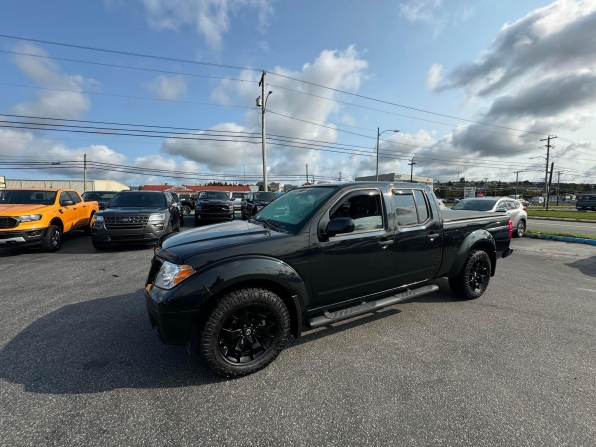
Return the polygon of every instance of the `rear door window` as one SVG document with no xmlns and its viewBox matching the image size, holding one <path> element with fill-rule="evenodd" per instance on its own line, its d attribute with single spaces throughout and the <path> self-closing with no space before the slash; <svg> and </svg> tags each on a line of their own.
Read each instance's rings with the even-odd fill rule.
<svg viewBox="0 0 596 447">
<path fill-rule="evenodd" d="M 507 201 L 506 203 L 507 209 L 512 210 L 516 208 L 516 207 L 513 201 Z"/>
<path fill-rule="evenodd" d="M 418 223 L 422 224 L 428 220 L 429 216 L 428 204 L 427 204 L 424 193 L 420 190 L 414 190 L 414 196 L 415 198 L 418 217 Z"/>
<path fill-rule="evenodd" d="M 418 225 L 418 215 L 416 209 L 416 204 L 414 200 L 414 196 L 412 190 L 393 190 L 393 199 L 396 210 L 395 213 L 399 226 Z"/>
</svg>

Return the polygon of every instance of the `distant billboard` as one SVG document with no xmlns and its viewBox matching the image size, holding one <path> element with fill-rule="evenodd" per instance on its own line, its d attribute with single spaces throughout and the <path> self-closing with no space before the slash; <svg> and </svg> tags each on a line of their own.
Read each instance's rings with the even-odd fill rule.
<svg viewBox="0 0 596 447">
<path fill-rule="evenodd" d="M 4 176 L 0 176 L 0 189 L 6 188 L 5 178 Z"/>
<path fill-rule="evenodd" d="M 476 187 L 465 187 L 464 190 L 464 198 L 472 198 L 476 197 Z"/>
</svg>

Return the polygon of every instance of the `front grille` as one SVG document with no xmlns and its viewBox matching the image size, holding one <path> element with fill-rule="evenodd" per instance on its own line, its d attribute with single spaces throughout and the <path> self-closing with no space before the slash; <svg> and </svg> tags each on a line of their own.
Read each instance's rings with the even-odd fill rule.
<svg viewBox="0 0 596 447">
<path fill-rule="evenodd" d="M 13 228 L 17 227 L 19 223 L 19 221 L 11 217 L 1 217 L 0 215 L 0 229 Z"/>
<path fill-rule="evenodd" d="M 139 235 L 118 235 L 110 236 L 110 240 L 113 241 L 124 241 L 143 240 L 145 235 L 141 234 Z"/>
<path fill-rule="evenodd" d="M 113 216 L 107 217 L 106 215 L 105 220 L 105 225 L 106 229 L 141 229 L 145 228 L 148 222 L 148 216 Z"/>
<path fill-rule="evenodd" d="M 203 205 L 202 208 L 204 212 L 221 214 L 230 212 L 229 206 L 227 205 Z"/>
</svg>

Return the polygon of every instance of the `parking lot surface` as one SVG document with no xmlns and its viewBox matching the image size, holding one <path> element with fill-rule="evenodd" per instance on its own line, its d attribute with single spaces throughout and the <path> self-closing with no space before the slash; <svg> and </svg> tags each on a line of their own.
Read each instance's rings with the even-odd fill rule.
<svg viewBox="0 0 596 447">
<path fill-rule="evenodd" d="M 528 239 L 513 240 L 514 255 L 500 262 L 486 294 L 476 301 L 454 301 L 445 280 L 438 280 L 439 292 L 306 334 L 302 339 L 294 340 L 271 366 L 251 376 L 229 381 L 216 376 L 198 359 L 189 357 L 185 348 L 161 345 L 150 328 L 143 301 L 143 287 L 152 254 L 152 248 L 119 248 L 100 253 L 94 250 L 88 237 L 73 235 L 65 238 L 62 251 L 50 255 L 33 250 L 1 250 L 0 260 L 0 444 L 8 446 L 35 445 L 467 445 L 471 446 L 514 445 L 594 445 L 596 430 L 596 247 Z"/>
</svg>

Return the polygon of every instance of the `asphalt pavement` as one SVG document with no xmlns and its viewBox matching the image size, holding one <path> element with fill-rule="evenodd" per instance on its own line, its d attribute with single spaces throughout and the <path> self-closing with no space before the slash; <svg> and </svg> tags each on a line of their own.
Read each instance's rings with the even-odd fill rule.
<svg viewBox="0 0 596 447">
<path fill-rule="evenodd" d="M 444 280 L 437 281 L 439 292 L 309 333 L 292 342 L 271 366 L 255 374 L 236 380 L 222 380 L 183 348 L 161 345 L 151 330 L 144 307 L 143 288 L 152 253 L 151 248 L 123 248 L 97 253 L 85 235 L 66 236 L 62 251 L 50 255 L 33 250 L 0 250 L 0 446 L 79 445 L 327 445 L 490 446 L 547 445 L 592 446 L 596 437 L 596 247 L 530 239 L 513 240 L 514 255 L 500 262 L 486 294 L 475 301 L 455 301 Z"/>
<path fill-rule="evenodd" d="M 550 231 L 572 233 L 579 233 L 583 234 L 596 235 L 596 222 L 578 222 L 568 221 L 546 220 L 542 220 L 529 217 L 528 222 L 527 229 Z M 596 219 L 596 214 L 594 216 Z"/>
</svg>

